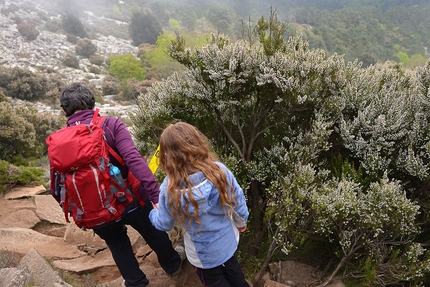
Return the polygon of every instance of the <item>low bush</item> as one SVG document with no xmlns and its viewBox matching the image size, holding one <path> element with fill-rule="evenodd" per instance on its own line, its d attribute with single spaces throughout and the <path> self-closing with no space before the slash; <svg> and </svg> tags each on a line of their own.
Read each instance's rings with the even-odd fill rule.
<svg viewBox="0 0 430 287">
<path fill-rule="evenodd" d="M 7 100 L 7 98 L 4 92 L 0 89 L 0 102 L 6 102 Z"/>
<path fill-rule="evenodd" d="M 101 66 L 104 64 L 104 57 L 100 55 L 91 55 L 89 58 L 89 62 L 94 65 Z"/>
<path fill-rule="evenodd" d="M 78 43 L 79 39 L 79 37 L 73 34 L 70 34 L 70 33 L 66 35 L 66 40 L 71 43 L 76 45 Z"/>
<path fill-rule="evenodd" d="M 5 192 L 7 188 L 8 178 L 7 174 L 8 168 L 10 165 L 11 164 L 6 161 L 2 160 L 0 160 L 0 193 L 1 193 Z"/>
<path fill-rule="evenodd" d="M 4 8 L 7 9 L 8 13 L 14 13 L 19 10 L 19 7 L 14 3 L 9 3 L 11 4 L 7 7 L 9 8 Z"/>
<path fill-rule="evenodd" d="M 13 107 L 6 101 L 0 103 L 0 123 L 2 123 L 2 127 L 0 130 L 0 140 L 2 147 L 0 150 L 0 158 L 11 162 L 16 157 L 22 156 L 24 158 L 39 157 L 46 154 L 45 138 L 51 133 L 64 125 L 64 119 L 49 113 L 40 113 L 33 108 L 23 106 L 19 107 Z"/>
<path fill-rule="evenodd" d="M 49 21 L 45 23 L 43 27 L 44 29 L 53 33 L 57 33 L 61 28 L 58 24 L 58 23 L 53 22 Z"/>
<path fill-rule="evenodd" d="M 66 54 L 62 59 L 62 61 L 63 65 L 64 65 L 71 68 L 79 68 L 79 59 L 75 56 L 69 53 L 70 54 Z"/>
<path fill-rule="evenodd" d="M 29 184 L 33 182 L 42 182 L 42 176 L 45 172 L 43 170 L 35 167 L 31 167 L 21 166 L 22 167 L 18 167 L 20 172 L 19 173 L 14 175 L 10 177 L 11 184 L 18 185 L 25 185 Z"/>
<path fill-rule="evenodd" d="M 121 85 L 120 81 L 116 78 L 112 76 L 106 76 L 103 81 L 102 86 L 102 90 L 104 95 L 114 95 L 118 94 L 121 90 Z"/>
<path fill-rule="evenodd" d="M 101 69 L 98 67 L 93 65 L 89 67 L 89 72 L 93 73 L 94 74 L 99 74 L 101 73 Z"/>
<path fill-rule="evenodd" d="M 47 12 L 39 10 L 36 11 L 36 12 L 39 18 L 44 21 L 46 22 L 50 20 L 49 16 L 48 16 Z"/>
<path fill-rule="evenodd" d="M 24 166 L 17 166 L 6 161 L 0 159 L 0 193 L 6 192 L 13 187 L 17 185 L 27 185 L 34 182 L 38 182 L 43 183 L 43 177 L 44 172 L 41 168 Z"/>
<path fill-rule="evenodd" d="M 14 68 L 6 68 L 2 67 L 4 68 L 0 68 L 0 87 L 4 89 L 5 94 L 10 97 L 25 100 L 36 100 L 40 99 L 44 97 L 47 91 L 48 79 L 44 76 L 38 73 L 33 73 L 29 70 L 16 67 Z"/>
<path fill-rule="evenodd" d="M 20 34 L 26 39 L 30 41 L 35 40 L 40 33 L 35 27 L 36 26 L 28 22 L 22 22 L 17 25 L 17 28 Z"/>
<path fill-rule="evenodd" d="M 118 100 L 123 100 L 128 101 L 137 99 L 140 94 L 146 94 L 148 87 L 154 82 L 147 80 L 139 81 L 133 78 L 125 80 L 121 84 L 121 91 L 115 98 Z"/>
<path fill-rule="evenodd" d="M 88 58 L 93 55 L 97 52 L 97 46 L 91 42 L 92 41 L 86 38 L 84 39 L 78 40 L 77 44 L 75 47 L 76 54 L 86 58 Z"/>
<path fill-rule="evenodd" d="M 19 24 L 23 22 L 23 19 L 18 15 L 15 14 L 10 17 L 13 22 L 18 25 Z"/>
</svg>

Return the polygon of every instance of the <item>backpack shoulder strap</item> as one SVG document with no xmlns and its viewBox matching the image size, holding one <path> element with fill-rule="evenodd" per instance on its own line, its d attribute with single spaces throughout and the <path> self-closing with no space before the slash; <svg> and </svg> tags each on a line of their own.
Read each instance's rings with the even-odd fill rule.
<svg viewBox="0 0 430 287">
<path fill-rule="evenodd" d="M 93 118 L 92 119 L 90 123 L 92 124 L 99 125 L 101 128 L 101 124 L 98 123 L 101 122 L 103 123 L 105 117 L 99 116 L 99 113 L 100 109 L 98 108 L 96 108 L 94 112 Z"/>
<path fill-rule="evenodd" d="M 125 163 L 123 159 L 118 155 L 119 154 L 115 152 L 115 150 L 106 143 L 107 148 L 110 154 L 115 157 L 116 160 L 122 165 L 126 164 Z"/>
</svg>

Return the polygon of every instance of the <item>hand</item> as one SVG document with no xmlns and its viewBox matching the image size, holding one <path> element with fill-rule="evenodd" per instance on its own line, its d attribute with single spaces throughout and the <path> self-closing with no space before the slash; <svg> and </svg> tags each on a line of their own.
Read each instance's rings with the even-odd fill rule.
<svg viewBox="0 0 430 287">
<path fill-rule="evenodd" d="M 246 228 L 246 224 L 244 227 L 240 227 L 240 229 L 238 226 L 238 231 L 241 233 L 245 232 L 247 227 Z"/>
<path fill-rule="evenodd" d="M 158 203 L 155 203 L 155 204 L 151 202 L 153 207 L 153 208 L 158 210 L 158 205 L 159 207 Z"/>
</svg>

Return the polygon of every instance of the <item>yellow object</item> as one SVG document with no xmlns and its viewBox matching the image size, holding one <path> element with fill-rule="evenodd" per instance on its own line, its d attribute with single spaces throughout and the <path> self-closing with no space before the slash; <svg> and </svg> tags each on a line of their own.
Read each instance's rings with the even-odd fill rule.
<svg viewBox="0 0 430 287">
<path fill-rule="evenodd" d="M 160 146 L 158 146 L 148 165 L 154 175 L 159 165 L 158 158 L 158 157 Z"/>
</svg>

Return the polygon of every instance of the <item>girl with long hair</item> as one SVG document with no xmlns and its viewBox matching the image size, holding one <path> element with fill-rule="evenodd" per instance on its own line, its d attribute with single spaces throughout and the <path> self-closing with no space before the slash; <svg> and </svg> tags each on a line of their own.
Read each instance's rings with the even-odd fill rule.
<svg viewBox="0 0 430 287">
<path fill-rule="evenodd" d="M 179 122 L 166 128 L 160 138 L 159 162 L 160 166 L 167 174 L 160 188 L 158 208 L 153 209 L 150 214 L 150 220 L 157 229 L 169 232 L 178 222 L 184 231 L 184 242 L 187 259 L 193 266 L 204 286 L 230 287 L 229 286 L 245 287 L 249 286 L 234 255 L 239 241 L 239 232 L 246 231 L 246 223 L 249 215 L 243 191 L 229 169 L 219 161 L 216 155 L 211 151 L 208 139 L 192 125 L 183 122 Z"/>
</svg>

